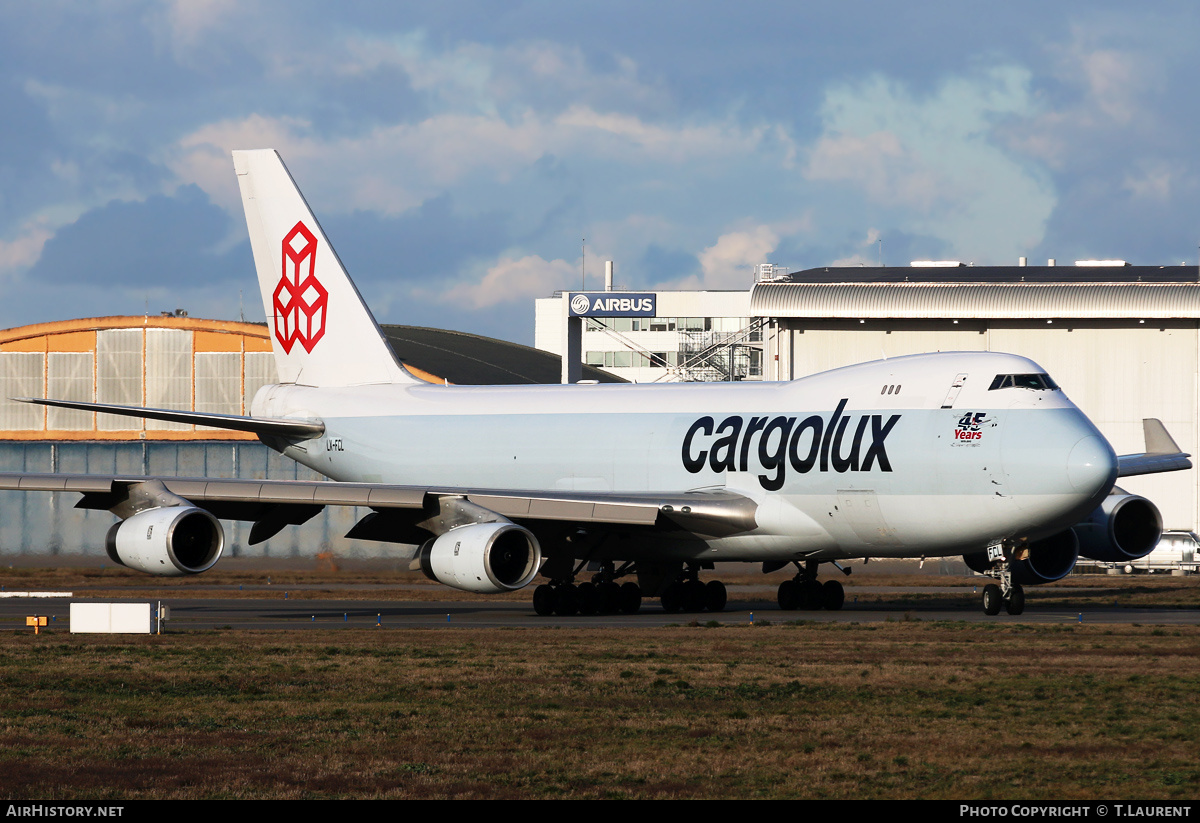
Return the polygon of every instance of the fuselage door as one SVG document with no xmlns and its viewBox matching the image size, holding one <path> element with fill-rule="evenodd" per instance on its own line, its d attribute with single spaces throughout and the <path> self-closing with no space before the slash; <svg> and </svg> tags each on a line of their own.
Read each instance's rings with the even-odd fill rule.
<svg viewBox="0 0 1200 823">
<path fill-rule="evenodd" d="M 942 409 L 946 409 L 953 408 L 959 394 L 968 376 L 966 373 L 957 374 L 947 395 L 941 406 Z"/>
</svg>

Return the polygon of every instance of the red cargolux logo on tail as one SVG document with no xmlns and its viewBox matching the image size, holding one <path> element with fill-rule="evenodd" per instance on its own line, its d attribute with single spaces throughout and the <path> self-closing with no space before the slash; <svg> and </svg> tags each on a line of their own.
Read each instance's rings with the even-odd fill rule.
<svg viewBox="0 0 1200 823">
<path fill-rule="evenodd" d="M 275 318 L 275 335 L 285 353 L 290 353 L 294 343 L 299 342 L 306 352 L 310 352 L 325 332 L 328 292 L 315 276 L 317 239 L 301 221 L 294 226 L 282 241 L 282 277 L 273 294 L 273 303 Z"/>
</svg>

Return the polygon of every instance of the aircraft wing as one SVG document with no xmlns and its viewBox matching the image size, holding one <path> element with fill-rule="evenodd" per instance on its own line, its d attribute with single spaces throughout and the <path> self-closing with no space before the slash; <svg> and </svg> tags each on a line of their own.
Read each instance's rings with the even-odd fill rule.
<svg viewBox="0 0 1200 823">
<path fill-rule="evenodd" d="M 1118 477 L 1124 477 L 1155 473 L 1190 469 L 1193 465 L 1189 459 L 1190 455 L 1182 452 L 1161 421 L 1153 417 L 1142 420 L 1146 447 L 1143 453 L 1118 456 Z"/>
<path fill-rule="evenodd" d="M 219 519 L 254 521 L 249 540 L 251 546 L 270 538 L 287 525 L 301 525 L 327 506 L 360 506 L 374 509 L 345 536 L 358 539 L 416 543 L 468 521 L 486 522 L 493 515 L 519 522 L 561 523 L 568 526 L 587 523 L 674 530 L 702 536 L 722 536 L 754 529 L 757 504 L 746 496 L 723 489 L 670 493 L 616 493 L 596 491 L 524 491 L 412 486 L 349 482 L 0 473 L 0 490 L 80 492 L 83 496 L 77 508 L 110 510 L 122 517 L 154 504 L 145 502 L 159 496 L 175 496 L 206 510 Z M 21 402 L 252 432 L 261 436 L 303 441 L 323 435 L 325 428 L 322 420 L 261 418 L 39 398 L 13 398 Z"/>
<path fill-rule="evenodd" d="M 141 488 L 160 489 L 206 510 L 221 519 L 254 521 L 249 543 L 265 541 L 287 525 L 304 523 L 326 506 L 359 506 L 374 509 L 345 536 L 352 538 L 401 542 L 421 542 L 420 533 L 437 534 L 462 522 L 446 512 L 462 501 L 473 505 L 471 520 L 481 520 L 492 514 L 518 522 L 589 524 L 666 529 L 710 536 L 725 535 L 754 529 L 757 504 L 746 496 L 722 489 L 661 494 L 657 493 L 625 494 L 595 491 L 522 491 L 315 481 L 258 480 L 54 474 L 0 473 L 0 490 L 75 492 L 83 494 L 77 508 L 121 511 Z"/>
</svg>

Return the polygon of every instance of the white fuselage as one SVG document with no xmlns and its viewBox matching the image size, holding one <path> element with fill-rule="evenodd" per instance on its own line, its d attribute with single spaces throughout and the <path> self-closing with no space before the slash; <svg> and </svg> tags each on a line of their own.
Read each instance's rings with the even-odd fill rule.
<svg viewBox="0 0 1200 823">
<path fill-rule="evenodd" d="M 1044 536 L 1066 528 L 1092 510 L 1115 482 L 1116 460 L 1110 445 L 1060 390 L 989 389 L 996 375 L 1042 373 L 1036 363 L 1014 355 L 975 352 L 918 355 L 852 366 L 785 383 L 459 387 L 424 384 L 381 384 L 347 388 L 265 387 L 254 400 L 254 416 L 321 418 L 326 435 L 286 449 L 285 454 L 335 480 L 483 489 L 676 493 L 720 486 L 757 501 L 756 530 L 720 539 L 677 541 L 680 556 L 750 560 L 884 556 L 939 556 L 975 551 L 1005 539 Z"/>
</svg>

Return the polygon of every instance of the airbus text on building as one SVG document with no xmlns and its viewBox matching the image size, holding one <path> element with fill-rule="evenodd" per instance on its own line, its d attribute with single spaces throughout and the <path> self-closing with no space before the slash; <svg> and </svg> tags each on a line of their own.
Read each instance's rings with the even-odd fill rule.
<svg viewBox="0 0 1200 823">
<path fill-rule="evenodd" d="M 571 316 L 582 317 L 654 317 L 656 313 L 656 293 L 628 293 L 598 292 L 596 293 L 577 293 L 572 296 L 569 303 Z"/>
</svg>

